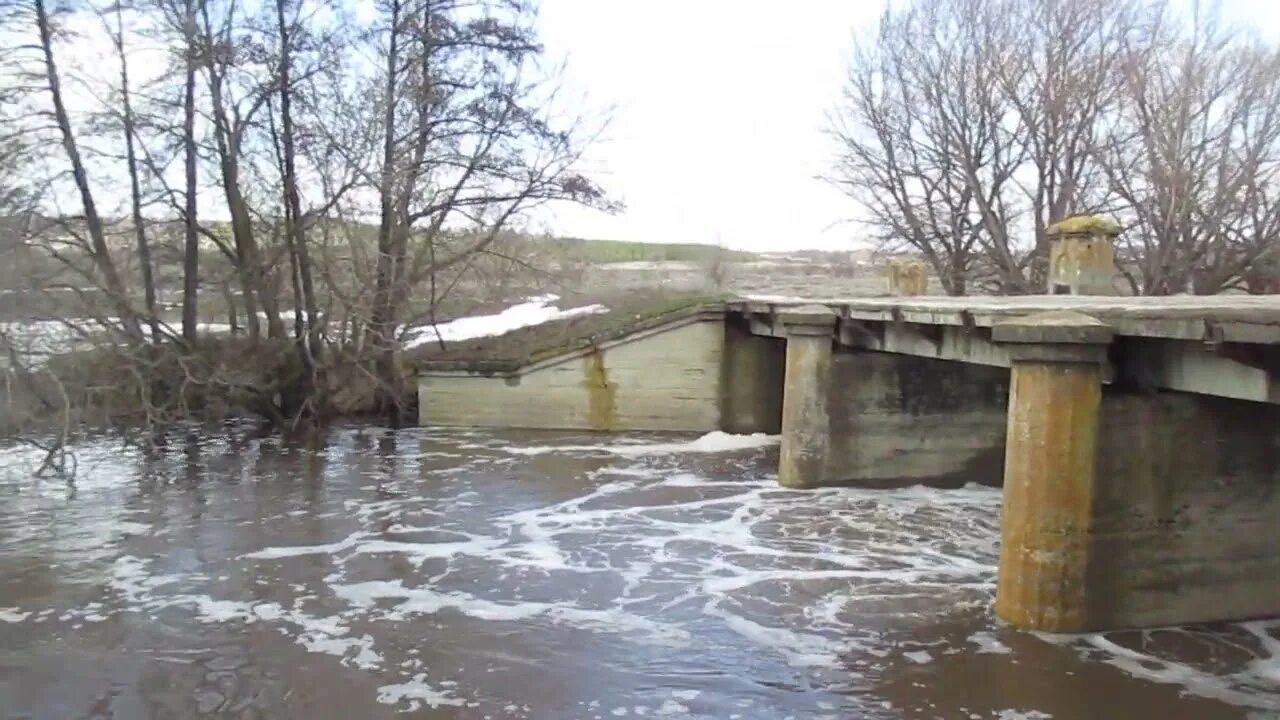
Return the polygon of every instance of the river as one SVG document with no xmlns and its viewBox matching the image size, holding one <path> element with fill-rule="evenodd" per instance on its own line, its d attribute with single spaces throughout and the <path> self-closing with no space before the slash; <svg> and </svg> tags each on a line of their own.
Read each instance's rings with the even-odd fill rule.
<svg viewBox="0 0 1280 720">
<path fill-rule="evenodd" d="M 0 461 L 0 718 L 721 718 L 1204 719 L 1280 717 L 1280 622 L 1059 637 L 1004 628 L 992 615 L 1000 494 L 996 488 L 790 491 L 776 487 L 772 438 L 713 435 L 698 438 L 339 427 L 318 447 L 295 446 L 233 430 L 178 433 L 164 452 L 145 454 L 105 439 L 79 446 L 77 484 L 30 477 L 28 452 L 9 448 Z"/>
</svg>

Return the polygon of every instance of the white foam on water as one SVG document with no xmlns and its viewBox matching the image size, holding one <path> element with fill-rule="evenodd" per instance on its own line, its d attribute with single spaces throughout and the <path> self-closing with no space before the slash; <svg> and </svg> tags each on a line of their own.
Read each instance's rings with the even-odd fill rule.
<svg viewBox="0 0 1280 720">
<path fill-rule="evenodd" d="M 149 524 L 127 521 L 119 521 L 115 523 L 115 529 L 119 532 L 130 535 L 151 535 L 155 533 L 155 528 Z"/>
<path fill-rule="evenodd" d="M 670 716 L 685 715 L 690 711 L 689 707 L 673 700 L 667 699 L 655 710 L 655 714 L 659 716 Z"/>
<path fill-rule="evenodd" d="M 456 613 L 483 622 L 554 625 L 613 635 L 635 643 L 682 647 L 692 642 L 692 634 L 680 621 L 665 619 L 660 608 L 638 611 L 632 608 L 654 592 L 649 583 L 682 582 L 686 589 L 670 602 L 690 601 L 723 627 L 790 665 L 803 668 L 841 668 L 843 658 L 869 640 L 845 615 L 860 602 L 849 581 L 932 583 L 945 605 L 949 586 L 990 592 L 993 540 L 938 531 L 929 520 L 929 513 L 993 511 L 998 497 L 991 489 L 871 491 L 831 489 L 802 493 L 779 490 L 769 478 L 715 480 L 686 471 L 626 466 L 596 470 L 594 475 L 608 480 L 565 500 L 488 518 L 492 527 L 482 533 L 449 525 L 447 514 L 438 515 L 440 526 L 408 524 L 399 517 L 408 507 L 421 514 L 414 496 L 374 502 L 349 501 L 346 506 L 363 528 L 331 543 L 266 548 L 241 556 L 246 561 L 325 557 L 336 568 L 325 581 L 333 595 L 350 606 L 339 618 L 316 618 L 273 604 L 224 601 L 183 593 L 147 600 L 182 578 L 151 574 L 138 559 L 122 558 L 117 564 L 121 592 L 148 608 L 185 604 L 206 622 L 271 623 L 310 651 L 331 654 L 356 667 L 374 668 L 381 662 L 369 636 L 353 637 L 345 623 L 358 619 L 374 623 L 403 621 L 416 616 Z M 361 556 L 395 553 L 420 564 L 428 559 L 487 564 L 548 579 L 566 574 L 613 574 L 624 582 L 618 595 L 604 606 L 583 607 L 564 579 L 544 587 L 537 600 L 524 600 L 496 588 L 441 588 L 429 580 L 415 587 L 398 577 L 345 583 L 344 566 Z M 769 436 L 730 436 L 719 433 L 685 442 L 625 446 L 621 453 L 639 455 L 765 447 L 777 441 Z M 795 607 L 784 589 L 795 586 L 817 594 L 804 600 L 822 610 L 788 617 L 757 616 L 737 600 L 743 597 L 769 598 L 770 606 Z M 465 539 L 440 542 L 408 542 L 383 538 L 423 529 L 442 530 Z M 916 538 L 899 536 L 898 528 L 917 525 L 949 548 L 922 548 Z M 583 542 L 606 555 L 621 554 L 606 567 L 590 563 L 577 551 Z M 866 535 L 856 550 L 830 540 L 837 527 Z M 788 518 L 798 512 L 821 520 L 814 526 Z M 696 545 L 698 562 L 690 565 L 680 559 Z M 430 698 L 435 691 L 410 682 L 390 688 L 415 687 Z M 408 698 L 397 690 L 386 692 L 386 698 Z"/>
<path fill-rule="evenodd" d="M 154 562 L 124 555 L 111 566 L 111 584 L 130 610 L 146 613 L 182 607 L 202 622 L 270 626 L 311 652 L 333 656 L 349 667 L 388 674 L 377 700 L 405 706 L 464 705 L 472 695 L 418 672 L 418 663 L 385 662 L 377 644 L 390 624 L 428 617 L 443 625 L 455 615 L 494 625 L 497 633 L 558 627 L 608 636 L 610 643 L 692 648 L 710 631 L 806 674 L 848 672 L 850 656 L 891 657 L 897 645 L 870 628 L 881 619 L 895 627 L 965 607 L 989 605 L 994 592 L 1000 490 L 975 485 L 952 491 L 918 487 L 889 490 L 830 488 L 801 492 L 780 489 L 768 474 L 750 471 L 707 477 L 680 463 L 680 456 L 760 448 L 776 443 L 777 437 L 710 434 L 690 441 L 517 447 L 515 457 L 560 452 L 642 459 L 585 471 L 579 491 L 520 487 L 511 503 L 496 502 L 490 512 L 453 514 L 447 506 L 486 488 L 453 478 L 445 497 L 422 497 L 410 480 L 397 487 L 399 497 L 368 496 L 343 503 L 355 531 L 326 543 L 261 548 L 231 562 L 279 561 L 282 577 L 291 563 L 331 566 L 321 588 L 292 588 L 293 599 L 272 603 L 210 596 L 198 575 L 157 573 Z M 1280 641 L 1270 635 L 1277 623 L 1242 624 L 1262 649 L 1257 660 L 1230 674 L 1220 674 L 1129 648 L 1104 635 L 1074 637 L 1059 641 L 1144 680 L 1177 685 L 1190 693 L 1256 709 L 1280 710 Z M 986 627 L 957 646 L 963 652 L 1015 654 Z M 675 690 L 661 706 L 644 706 L 651 714 L 683 716 L 698 690 Z M 302 610 L 308 590 L 343 608 L 322 616 Z M 901 656 L 922 665 L 958 648 L 915 649 Z M 26 622 L 31 614 L 13 607 L 0 610 L 0 622 Z M 412 542 L 396 537 L 423 531 L 440 532 L 441 542 Z M 507 469 L 477 452 L 467 467 Z M 443 436 L 442 444 L 472 442 L 483 435 Z M 1001 718 L 1042 718 L 1046 715 L 1010 709 Z M 99 608 L 84 608 L 81 617 L 105 615 Z M 387 554 L 409 562 L 379 562 Z"/>
<path fill-rule="evenodd" d="M 373 650 L 374 640 L 371 636 L 351 637 L 349 629 L 340 617 L 320 617 L 309 614 L 296 607 L 288 608 L 272 602 L 254 602 L 213 598 L 207 594 L 186 592 L 161 593 L 156 591 L 173 586 L 185 586 L 203 577 L 195 574 L 154 574 L 149 571 L 149 562 L 126 554 L 113 563 L 109 585 L 129 603 L 126 609 L 150 614 L 166 608 L 179 607 L 191 608 L 198 622 L 252 624 L 256 622 L 272 623 L 284 634 L 309 651 L 341 657 L 344 664 L 368 670 L 379 669 L 383 659 Z"/>
<path fill-rule="evenodd" d="M 998 639 L 992 632 L 986 631 L 979 631 L 970 635 L 969 642 L 977 646 L 977 652 L 985 654 L 1009 654 L 1013 651 Z"/>
<path fill-rule="evenodd" d="M 251 603 L 236 601 L 215 599 L 207 595 L 185 594 L 171 598 L 173 604 L 188 604 L 193 605 L 197 613 L 199 621 L 209 623 L 223 623 L 237 621 L 248 623 L 254 622 L 258 618 Z"/>
<path fill-rule="evenodd" d="M 1267 656 L 1252 661 L 1247 669 L 1253 676 L 1265 682 L 1280 684 L 1280 641 L 1271 634 L 1271 630 L 1280 628 L 1280 620 L 1242 622 L 1241 627 L 1255 637 L 1259 642 Z"/>
<path fill-rule="evenodd" d="M 716 618 L 724 627 L 793 666 L 835 668 L 868 637 L 840 616 L 843 608 L 858 601 L 849 595 L 849 580 L 932 581 L 944 594 L 947 583 L 987 593 L 992 586 L 992 541 L 944 536 L 937 539 L 960 543 L 961 552 L 923 551 L 916 539 L 873 536 L 862 554 L 830 543 L 830 528 L 770 539 L 758 533 L 799 510 L 836 525 L 852 522 L 869 531 L 912 521 L 911 514 L 953 507 L 965 512 L 971 505 L 993 510 L 999 495 L 990 489 L 871 491 L 828 489 L 805 494 L 782 491 L 769 479 L 715 480 L 682 470 L 661 471 L 646 467 L 624 466 L 593 470 L 590 476 L 610 479 L 566 500 L 490 518 L 493 530 L 461 541 L 420 544 L 364 537 L 331 561 L 339 567 L 360 554 L 398 553 L 420 561 L 429 558 L 484 563 L 537 573 L 616 574 L 624 583 L 611 607 L 581 607 L 569 592 L 523 601 L 504 592 L 436 588 L 430 581 L 414 588 L 399 578 L 344 582 L 340 570 L 326 580 L 335 596 L 351 605 L 347 616 L 394 622 L 416 616 L 455 612 L 476 620 L 505 623 L 543 623 L 620 636 L 634 642 L 678 646 L 691 642 L 691 633 L 679 623 L 628 608 L 651 593 L 647 583 L 680 580 L 689 588 L 671 601 L 702 599 L 702 615 Z M 786 620 L 757 618 L 734 601 L 742 593 L 752 595 L 779 586 L 808 586 L 821 593 L 815 602 L 828 609 L 808 627 Z M 681 443 L 628 444 L 621 453 L 638 455 L 763 447 L 777 441 L 769 436 L 730 436 L 720 433 Z M 585 539 L 608 554 L 621 550 L 627 559 L 602 567 L 585 562 L 573 549 Z M 691 545 L 702 544 L 698 566 L 672 565 Z M 364 519 L 396 517 L 396 502 L 384 503 Z M 880 568 L 867 556 L 892 556 L 897 567 Z M 618 444 L 605 444 L 583 447 L 617 454 Z M 688 489 L 715 489 L 714 498 L 690 493 Z M 660 502 L 635 502 L 651 492 Z M 781 596 L 772 601 L 784 607 L 795 603 Z M 397 533 L 418 526 L 391 525 Z"/>
<path fill-rule="evenodd" d="M 1260 655 L 1240 668 L 1226 670 L 1216 667 L 1205 669 L 1192 664 L 1131 647 L 1101 633 L 1077 635 L 1056 635 L 1048 633 L 1030 633 L 1044 642 L 1076 649 L 1087 658 L 1108 664 L 1134 677 L 1151 682 L 1177 686 L 1187 694 L 1220 701 L 1235 706 L 1273 712 L 1280 711 L 1280 677 L 1274 673 L 1280 664 L 1280 642 L 1269 631 L 1280 628 L 1280 620 L 1262 620 L 1234 624 L 1258 641 Z M 1214 642 L 1213 638 L 1189 629 L 1172 627 L 1140 631 L 1137 636 L 1143 648 L 1154 634 L 1182 634 L 1199 643 Z M 1236 651 L 1245 650 L 1244 646 L 1230 639 L 1221 639 L 1224 646 Z"/>
<path fill-rule="evenodd" d="M 400 554 L 420 563 L 432 558 L 446 558 L 461 554 L 482 555 L 504 544 L 501 538 L 473 537 L 469 540 L 453 542 L 426 543 L 386 540 L 364 540 L 354 544 L 353 555 Z"/>
<path fill-rule="evenodd" d="M 451 691 L 437 688 L 429 684 L 425 673 L 418 673 L 406 682 L 386 685 L 378 687 L 377 701 L 384 704 L 396 705 L 404 702 L 408 703 L 407 710 L 411 712 L 419 710 L 423 705 L 432 708 L 447 706 L 465 706 L 468 702 Z"/>
<path fill-rule="evenodd" d="M 379 600 L 392 599 L 401 601 L 379 612 L 378 618 L 401 622 L 415 615 L 435 614 L 448 609 L 475 619 L 499 622 L 513 622 L 542 618 L 554 623 L 600 632 L 628 634 L 645 643 L 673 646 L 686 645 L 690 639 L 689 632 L 617 608 L 603 609 L 586 609 L 562 602 L 509 601 L 501 602 L 484 599 L 468 593 L 457 591 L 439 591 L 428 587 L 406 588 L 401 581 L 395 580 L 330 585 L 335 594 L 357 608 L 372 609 Z"/>
<path fill-rule="evenodd" d="M 933 661 L 932 655 L 926 651 L 921 650 L 919 651 L 914 651 L 904 652 L 903 656 L 917 664 L 927 664 Z"/>
<path fill-rule="evenodd" d="M 277 559 L 322 554 L 332 555 L 356 546 L 364 538 L 369 534 L 365 532 L 355 532 L 342 540 L 331 543 L 305 546 L 289 546 L 271 547 L 247 554 L 242 557 L 252 559 Z"/>
<path fill-rule="evenodd" d="M 505 446 L 498 448 L 505 452 L 518 455 L 569 454 L 575 453 L 610 454 L 625 457 L 638 457 L 687 453 L 721 453 L 755 449 L 777 445 L 780 441 L 780 436 L 760 433 L 746 434 L 732 434 L 714 430 L 690 441 L 654 443 L 606 443 L 591 445 Z"/>
<path fill-rule="evenodd" d="M 653 479 L 662 477 L 669 471 L 664 471 L 660 469 L 641 466 L 611 466 L 591 471 L 586 476 L 590 478 L 595 478 L 603 476 L 616 476 Z"/>
<path fill-rule="evenodd" d="M 110 572 L 110 583 L 115 590 L 120 593 L 131 603 L 140 604 L 151 599 L 152 592 L 156 589 L 179 581 L 181 577 L 165 575 L 154 575 L 148 571 L 148 563 L 140 558 L 125 555 L 118 558 L 112 565 Z"/>
<path fill-rule="evenodd" d="M 856 647 L 855 643 L 838 641 L 820 635 L 784 628 L 767 626 L 745 617 L 722 610 L 717 603 L 710 603 L 704 612 L 720 617 L 729 629 L 759 645 L 766 647 L 783 657 L 791 665 L 799 667 L 840 667 L 840 657 Z"/>
<path fill-rule="evenodd" d="M 29 611 L 21 611 L 16 608 L 0 608 L 0 622 L 11 623 L 21 623 L 33 614 Z"/>
</svg>

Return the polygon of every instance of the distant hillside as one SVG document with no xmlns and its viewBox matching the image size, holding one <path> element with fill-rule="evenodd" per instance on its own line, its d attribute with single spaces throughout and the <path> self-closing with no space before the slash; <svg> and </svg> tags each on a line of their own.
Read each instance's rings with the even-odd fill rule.
<svg viewBox="0 0 1280 720">
<path fill-rule="evenodd" d="M 758 258 L 755 253 L 728 249 L 714 245 L 687 243 L 650 243 L 570 238 L 560 238 L 552 240 L 570 253 L 588 262 L 601 263 L 648 261 L 702 262 L 711 260 L 732 261 L 748 261 Z"/>
</svg>

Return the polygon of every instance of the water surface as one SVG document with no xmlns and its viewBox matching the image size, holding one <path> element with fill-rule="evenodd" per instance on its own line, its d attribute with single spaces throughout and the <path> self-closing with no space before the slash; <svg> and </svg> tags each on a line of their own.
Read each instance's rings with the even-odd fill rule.
<svg viewBox="0 0 1280 720">
<path fill-rule="evenodd" d="M 1280 718 L 1280 628 L 1269 622 L 1068 637 L 1039 636 L 1002 627 L 992 616 L 1000 492 L 994 488 L 788 491 L 775 485 L 776 447 L 763 438 L 619 436 L 341 428 L 318 450 L 230 432 L 191 431 L 152 457 L 105 441 L 80 448 L 77 486 L 29 476 L 27 452 L 9 449 L 0 472 L 0 718 L 982 718 Z"/>
</svg>

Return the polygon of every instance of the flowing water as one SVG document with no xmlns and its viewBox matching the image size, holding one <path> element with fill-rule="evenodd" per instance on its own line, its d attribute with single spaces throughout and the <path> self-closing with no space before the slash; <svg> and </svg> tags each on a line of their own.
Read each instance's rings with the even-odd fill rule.
<svg viewBox="0 0 1280 720">
<path fill-rule="evenodd" d="M 105 441 L 80 447 L 77 485 L 30 477 L 26 452 L 9 449 L 0 476 L 0 718 L 912 718 L 1280 718 L 1280 627 L 1271 622 L 1056 638 L 1015 631 L 992 618 L 1000 491 L 994 488 L 788 491 L 776 487 L 772 438 L 720 436 L 689 438 L 339 428 L 316 450 L 227 433 L 191 433 L 150 457 Z"/>
</svg>

